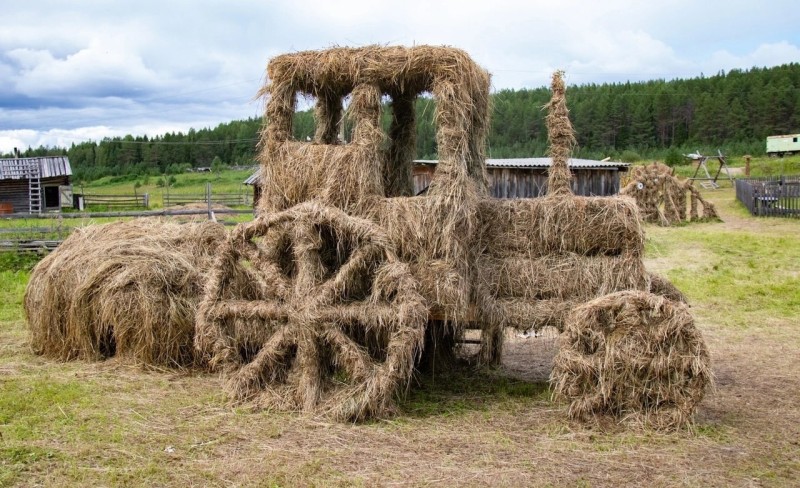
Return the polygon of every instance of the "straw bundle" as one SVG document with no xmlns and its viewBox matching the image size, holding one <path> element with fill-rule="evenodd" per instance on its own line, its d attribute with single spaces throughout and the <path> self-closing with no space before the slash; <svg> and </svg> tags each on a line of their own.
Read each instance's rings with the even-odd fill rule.
<svg viewBox="0 0 800 488">
<path fill-rule="evenodd" d="M 570 401 L 569 416 L 582 420 L 605 415 L 628 422 L 642 423 L 657 428 L 671 429 L 685 425 L 689 422 L 711 379 L 709 355 L 700 333 L 696 328 L 687 307 L 683 304 L 645 292 L 627 291 L 612 294 L 596 299 L 577 308 L 571 315 L 561 339 L 560 349 L 555 359 L 551 378 L 555 397 Z"/>
<path fill-rule="evenodd" d="M 570 184 L 572 178 L 568 166 L 568 160 L 576 141 L 573 128 L 568 116 L 565 94 L 566 89 L 563 79 L 563 71 L 557 71 L 553 74 L 551 86 L 552 95 L 550 101 L 545 107 L 548 111 L 546 122 L 550 147 L 549 151 L 552 161 L 548 177 L 548 196 L 572 195 Z"/>
<path fill-rule="evenodd" d="M 24 296 L 24 305 L 31 335 L 30 344 L 36 353 L 63 360 L 77 359 L 100 359 L 117 356 L 147 364 L 181 367 L 193 364 L 194 313 L 201 295 L 204 275 L 210 267 L 216 248 L 224 238 L 223 226 L 215 223 L 177 224 L 151 219 L 140 219 L 132 221 L 78 228 L 58 248 L 39 263 L 33 271 Z"/>
</svg>

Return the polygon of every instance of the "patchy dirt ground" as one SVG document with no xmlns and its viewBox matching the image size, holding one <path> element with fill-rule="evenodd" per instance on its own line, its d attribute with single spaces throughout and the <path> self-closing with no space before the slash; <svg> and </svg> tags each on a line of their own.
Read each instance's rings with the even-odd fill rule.
<svg viewBox="0 0 800 488">
<path fill-rule="evenodd" d="M 699 325 L 710 347 L 717 384 L 701 404 L 693 430 L 666 434 L 611 425 L 585 426 L 568 422 L 564 406 L 552 403 L 546 381 L 558 341 L 553 330 L 533 339 L 510 334 L 503 365 L 499 370 L 443 372 L 417 379 L 394 419 L 355 425 L 333 423 L 297 415 L 250 411 L 226 404 L 216 377 L 160 371 L 146 371 L 112 361 L 101 363 L 56 363 L 29 354 L 22 317 L 0 323 L 0 486 L 628 486 L 798 486 L 800 466 L 800 313 L 778 316 L 762 313 L 745 326 L 721 325 L 719 318 L 738 309 L 716 309 L 714 300 L 700 292 L 690 296 Z M 800 222 L 778 222 L 749 218 L 728 202 L 730 190 L 711 196 L 718 204 L 725 224 L 695 224 L 705 229 L 739 232 L 778 232 L 800 244 Z M 678 250 L 667 248 L 647 261 L 664 273 L 677 266 L 702 271 L 707 255 L 692 251 L 693 241 Z M 672 230 L 647 227 L 649 238 L 657 249 L 659 236 Z"/>
</svg>

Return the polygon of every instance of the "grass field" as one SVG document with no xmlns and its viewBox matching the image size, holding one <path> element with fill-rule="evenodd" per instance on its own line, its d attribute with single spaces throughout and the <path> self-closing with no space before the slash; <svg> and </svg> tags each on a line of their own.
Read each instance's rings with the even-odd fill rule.
<svg viewBox="0 0 800 488">
<path fill-rule="evenodd" d="M 100 363 L 50 361 L 30 354 L 21 303 L 29 262 L 3 262 L 0 280 L 0 486 L 621 486 L 796 486 L 800 475 L 800 219 L 752 218 L 735 200 L 731 188 L 703 193 L 716 205 L 725 223 L 692 224 L 673 228 L 647 227 L 647 267 L 667 275 L 689 296 L 697 322 L 711 350 L 716 384 L 701 405 L 692 430 L 667 434 L 610 425 L 589 427 L 568 421 L 565 406 L 552 403 L 546 379 L 557 343 L 553 335 L 524 339 L 511 336 L 503 366 L 494 370 L 442 372 L 434 376 L 419 377 L 394 418 L 357 425 L 330 423 L 321 419 L 281 413 L 255 412 L 227 405 L 216 376 L 174 371 L 148 371 L 111 360 Z"/>
</svg>

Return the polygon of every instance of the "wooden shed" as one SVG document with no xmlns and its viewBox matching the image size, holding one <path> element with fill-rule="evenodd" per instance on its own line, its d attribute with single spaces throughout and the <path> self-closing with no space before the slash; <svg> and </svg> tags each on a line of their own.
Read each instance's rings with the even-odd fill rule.
<svg viewBox="0 0 800 488">
<path fill-rule="evenodd" d="M 546 193 L 548 171 L 551 164 L 551 158 L 486 159 L 486 164 L 489 188 L 491 195 L 497 198 L 529 198 L 541 196 Z M 572 189 L 576 195 L 589 196 L 610 196 L 618 193 L 620 189 L 620 173 L 627 172 L 630 165 L 626 163 L 580 159 L 570 159 L 569 164 L 573 176 Z M 418 194 L 424 191 L 430 183 L 437 164 L 437 160 L 415 160 L 413 170 L 414 192 Z"/>
<path fill-rule="evenodd" d="M 44 211 L 61 209 L 63 199 L 65 205 L 71 206 L 71 192 L 64 191 L 65 194 L 62 199 L 62 192 L 70 183 L 70 178 L 72 174 L 70 163 L 66 156 L 52 157 L 16 158 L 0 159 L 0 213 L 40 213 Z"/>
<path fill-rule="evenodd" d="M 516 158 L 514 159 L 487 159 L 486 163 L 489 187 L 492 196 L 498 198 L 531 198 L 546 194 L 548 170 L 551 164 L 551 158 Z M 629 163 L 580 159 L 571 159 L 569 163 L 573 175 L 572 188 L 575 195 L 590 196 L 608 196 L 617 194 L 620 189 L 620 174 L 628 171 Z M 418 195 L 426 190 L 436 169 L 437 160 L 414 160 L 413 175 L 414 194 Z M 254 187 L 254 206 L 261 195 L 260 176 L 260 168 L 243 182 Z"/>
</svg>

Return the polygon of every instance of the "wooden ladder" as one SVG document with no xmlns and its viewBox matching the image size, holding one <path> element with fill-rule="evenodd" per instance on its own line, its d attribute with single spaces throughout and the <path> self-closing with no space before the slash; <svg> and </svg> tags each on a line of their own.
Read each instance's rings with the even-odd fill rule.
<svg viewBox="0 0 800 488">
<path fill-rule="evenodd" d="M 42 198 L 41 175 L 40 167 L 38 163 L 31 166 L 28 180 L 29 184 L 29 213 L 34 214 L 41 214 L 42 210 Z"/>
</svg>

